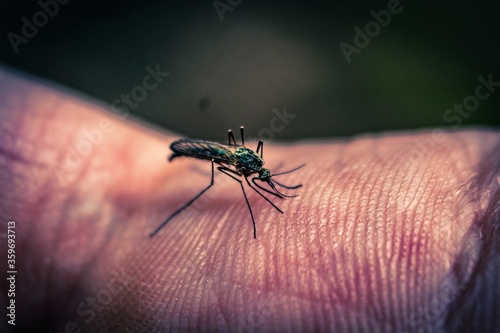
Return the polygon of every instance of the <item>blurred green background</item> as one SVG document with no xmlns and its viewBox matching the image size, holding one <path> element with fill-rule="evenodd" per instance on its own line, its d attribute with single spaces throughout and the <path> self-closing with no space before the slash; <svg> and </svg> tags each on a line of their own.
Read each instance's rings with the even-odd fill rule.
<svg viewBox="0 0 500 333">
<path fill-rule="evenodd" d="M 313 2 L 215 1 L 168 2 L 164 1 L 88 1 L 74 0 L 57 3 L 53 0 L 3 2 L 1 14 L 2 40 L 0 52 L 0 62 L 63 84 L 110 104 L 132 93 L 130 112 L 136 116 L 187 136 L 225 141 L 227 129 L 245 125 L 249 137 L 284 139 L 341 136 L 389 130 L 475 125 L 498 126 L 500 122 L 500 87 L 474 107 L 476 111 L 460 114 L 448 109 L 474 95 L 479 75 L 500 83 L 500 1 L 471 1 L 435 3 L 416 0 L 397 1 L 345 2 L 317 1 Z M 342 42 L 355 47 L 356 26 L 363 32 L 368 24 L 372 37 L 347 58 L 340 47 Z M 155 89 L 144 89 L 143 79 L 148 75 L 147 66 L 169 73 Z M 390 13 L 387 7 L 395 9 L 385 27 L 369 22 L 375 20 L 373 13 Z M 277 117 L 285 108 L 290 117 L 285 125 Z M 25 27 L 27 21 L 39 24 L 36 34 Z M 127 105 L 122 100 L 116 106 Z"/>
</svg>

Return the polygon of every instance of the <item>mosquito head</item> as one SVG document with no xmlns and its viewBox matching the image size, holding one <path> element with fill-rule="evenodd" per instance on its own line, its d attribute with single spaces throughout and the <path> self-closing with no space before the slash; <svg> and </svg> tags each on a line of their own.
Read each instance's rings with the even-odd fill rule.
<svg viewBox="0 0 500 333">
<path fill-rule="evenodd" d="M 286 189 L 296 189 L 302 186 L 302 183 L 294 186 L 290 186 L 282 184 L 278 182 L 274 179 L 272 177 L 290 173 L 303 167 L 304 165 L 298 167 L 291 170 L 275 174 L 271 174 L 269 170 L 265 168 L 261 168 L 259 172 L 259 176 L 252 179 L 253 183 L 263 190 L 280 198 L 289 197 L 296 197 L 296 195 L 286 195 L 281 192 L 277 189 L 275 185 L 279 186 Z M 272 191 L 269 190 L 262 187 L 255 182 L 257 179 L 268 184 Z"/>
<path fill-rule="evenodd" d="M 272 176 L 269 170 L 270 169 L 262 168 L 261 169 L 259 172 L 259 180 L 263 181 L 264 182 L 270 182 Z"/>
</svg>

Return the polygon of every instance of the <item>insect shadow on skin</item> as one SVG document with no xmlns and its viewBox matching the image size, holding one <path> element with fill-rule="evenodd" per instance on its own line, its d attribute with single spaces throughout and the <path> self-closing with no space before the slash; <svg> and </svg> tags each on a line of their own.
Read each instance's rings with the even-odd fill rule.
<svg viewBox="0 0 500 333">
<path fill-rule="evenodd" d="M 272 178 L 278 176 L 290 173 L 303 167 L 305 164 L 287 171 L 273 174 L 267 169 L 262 167 L 264 163 L 263 156 L 263 141 L 259 140 L 257 147 L 255 151 L 245 146 L 244 139 L 244 126 L 240 127 L 242 145 L 237 144 L 233 134 L 231 130 L 228 131 L 228 145 L 203 140 L 191 139 L 181 139 L 176 141 L 171 144 L 170 148 L 173 152 L 169 159 L 171 162 L 174 158 L 181 157 L 189 157 L 211 161 L 211 179 L 210 184 L 193 198 L 173 213 L 149 235 L 152 237 L 155 235 L 174 217 L 188 207 L 214 184 L 214 175 L 215 165 L 217 165 L 217 170 L 232 178 L 240 184 L 253 223 L 254 235 L 256 239 L 256 226 L 252 210 L 246 194 L 243 182 L 240 178 L 244 178 L 249 187 L 255 191 L 278 211 L 283 214 L 283 211 L 275 205 L 272 201 L 259 191 L 259 189 L 280 199 L 296 197 L 298 195 L 286 195 L 279 191 L 277 186 L 290 190 L 300 188 L 302 184 L 291 186 L 284 185 Z M 269 186 L 269 189 L 262 187 L 257 181 L 265 183 Z M 253 175 L 257 175 L 251 178 L 252 183 L 247 178 Z"/>
</svg>

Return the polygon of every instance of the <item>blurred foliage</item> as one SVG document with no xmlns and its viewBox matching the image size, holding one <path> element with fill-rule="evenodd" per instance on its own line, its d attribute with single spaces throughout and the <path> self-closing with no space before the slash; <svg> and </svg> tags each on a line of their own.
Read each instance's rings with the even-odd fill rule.
<svg viewBox="0 0 500 333">
<path fill-rule="evenodd" d="M 361 132 L 434 127 L 449 127 L 454 124 L 444 118 L 445 111 L 474 93 L 480 75 L 486 78 L 491 73 L 495 82 L 500 82 L 500 64 L 498 58 L 500 47 L 500 1 L 477 1 L 434 3 L 409 0 L 399 3 L 400 13 L 391 14 L 390 21 L 370 38 L 369 44 L 352 54 L 348 64 L 340 46 L 342 42 L 355 46 L 356 26 L 363 32 L 368 23 L 375 20 L 372 11 L 379 13 L 398 2 L 384 1 L 358 3 L 318 1 L 314 2 L 285 2 L 241 1 L 236 7 L 220 0 L 231 9 L 219 15 L 212 1 L 188 2 L 134 1 L 84 1 L 72 0 L 58 9 L 27 43 L 19 44 L 17 54 L 8 38 L 10 32 L 22 36 L 23 17 L 32 22 L 35 14 L 43 10 L 37 1 L 4 3 L 1 22 L 3 37 L 0 47 L 1 62 L 66 85 L 110 104 L 141 86 L 148 72 L 145 67 L 158 68 L 170 74 L 130 110 L 134 115 L 187 136 L 224 140 L 226 130 L 243 124 L 254 137 L 271 128 L 274 138 L 279 139 L 354 135 Z M 499 126 L 500 87 L 466 117 L 462 117 L 463 125 Z M 279 122 L 272 119 L 285 108 L 294 117 L 282 128 Z"/>
</svg>

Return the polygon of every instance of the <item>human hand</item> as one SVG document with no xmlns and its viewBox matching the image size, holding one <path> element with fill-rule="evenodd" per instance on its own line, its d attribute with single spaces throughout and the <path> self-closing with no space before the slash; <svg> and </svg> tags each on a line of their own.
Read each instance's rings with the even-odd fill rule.
<svg viewBox="0 0 500 333">
<path fill-rule="evenodd" d="M 332 140 L 302 142 L 290 146 L 266 145 L 265 163 L 271 170 L 282 162 L 285 168 L 307 163 L 306 167 L 282 177 L 285 184 L 303 183 L 296 199 L 272 199 L 285 213 L 281 214 L 251 190 L 247 191 L 257 223 L 257 239 L 253 238 L 251 219 L 238 184 L 222 174 L 216 175 L 215 184 L 194 207 L 178 215 L 153 238 L 147 237 L 162 221 L 204 187 L 210 180 L 210 163 L 185 158 L 166 163 L 169 144 L 178 137 L 140 125 L 128 116 L 121 118 L 96 105 L 2 70 L 0 74 L 0 182 L 2 189 L 0 216 L 5 234 L 8 221 L 16 221 L 16 327 L 5 324 L 4 329 L 61 332 L 149 332 L 191 330 L 219 331 L 389 331 L 408 332 L 457 330 L 494 331 L 499 329 L 499 169 L 499 132 L 482 129 L 442 133 L 439 137 L 429 132 L 368 135 L 346 141 Z M 3 280 L 2 298 L 9 287 Z M 6 247 L 2 237 L 2 263 Z"/>
</svg>

